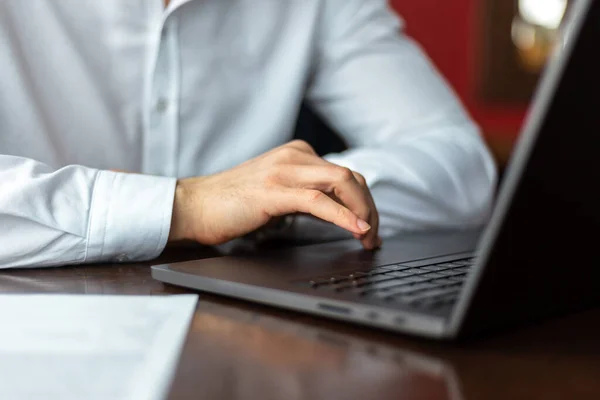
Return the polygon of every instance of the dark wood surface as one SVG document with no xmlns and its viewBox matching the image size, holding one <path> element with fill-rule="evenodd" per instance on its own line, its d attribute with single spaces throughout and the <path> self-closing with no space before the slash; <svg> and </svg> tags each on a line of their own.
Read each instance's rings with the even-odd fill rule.
<svg viewBox="0 0 600 400">
<path fill-rule="evenodd" d="M 438 343 L 327 320 L 201 293 L 197 307 L 172 385 L 170 399 L 438 399 L 600 399 L 600 310 L 592 310 L 464 344 Z M 150 277 L 149 263 L 122 265 L 94 265 L 47 269 L 0 271 L 0 293 L 43 293 L 160 295 L 184 293 L 188 291 L 155 281 Z M 213 256 L 214 252 L 198 249 L 170 249 L 162 256 L 159 262 L 168 262 Z"/>
</svg>

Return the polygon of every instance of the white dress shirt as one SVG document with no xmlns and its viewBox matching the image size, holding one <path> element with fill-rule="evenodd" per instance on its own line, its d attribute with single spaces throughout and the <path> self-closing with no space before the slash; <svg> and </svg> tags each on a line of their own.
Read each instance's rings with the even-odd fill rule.
<svg viewBox="0 0 600 400">
<path fill-rule="evenodd" d="M 381 216 L 381 233 L 386 236 L 401 230 L 479 225 L 487 219 L 496 181 L 495 166 L 477 128 L 451 90 L 418 47 L 402 33 L 402 20 L 381 0 L 173 0 L 165 11 L 162 0 L 0 0 L 0 244 L 0 267 L 34 267 L 105 261 L 135 261 L 155 258 L 164 249 L 169 233 L 176 178 L 209 174 L 235 166 L 291 139 L 300 105 L 305 98 L 344 138 L 352 150 L 327 156 L 328 160 L 361 172 L 367 179 Z M 108 169 L 119 169 L 142 174 L 116 173 Z"/>
</svg>

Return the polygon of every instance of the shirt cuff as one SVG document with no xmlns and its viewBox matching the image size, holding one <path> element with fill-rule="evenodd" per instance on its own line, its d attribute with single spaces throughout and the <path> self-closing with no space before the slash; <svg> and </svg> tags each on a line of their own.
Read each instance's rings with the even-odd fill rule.
<svg viewBox="0 0 600 400">
<path fill-rule="evenodd" d="M 150 260 L 157 257 L 163 251 L 169 236 L 176 182 L 175 178 L 113 172 L 104 170 L 98 172 L 94 186 L 88 228 L 86 258 L 86 262 L 114 261 L 118 262 Z"/>
</svg>

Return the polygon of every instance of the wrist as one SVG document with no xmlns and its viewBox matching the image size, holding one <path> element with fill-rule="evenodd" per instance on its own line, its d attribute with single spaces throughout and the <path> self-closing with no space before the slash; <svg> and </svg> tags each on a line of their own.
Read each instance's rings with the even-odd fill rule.
<svg viewBox="0 0 600 400">
<path fill-rule="evenodd" d="M 188 218 L 185 217 L 187 206 L 187 191 L 182 180 L 178 180 L 176 184 L 172 215 L 171 222 L 171 226 L 168 241 L 171 242 L 192 239 L 187 226 Z"/>
</svg>

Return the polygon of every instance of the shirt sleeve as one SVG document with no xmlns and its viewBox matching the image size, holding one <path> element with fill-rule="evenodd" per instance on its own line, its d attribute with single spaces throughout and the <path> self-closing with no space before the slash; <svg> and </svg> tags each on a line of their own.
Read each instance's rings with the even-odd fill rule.
<svg viewBox="0 0 600 400">
<path fill-rule="evenodd" d="M 483 224 L 489 216 L 497 179 L 496 166 L 476 124 L 472 121 L 455 94 L 417 44 L 403 33 L 403 21 L 393 13 L 385 0 L 325 0 L 315 69 L 308 92 L 308 102 L 345 140 L 351 149 L 343 153 L 325 156 L 330 161 L 362 173 L 371 189 L 380 214 L 382 235 L 386 236 L 405 230 L 470 227 Z M 311 223 L 305 218 L 301 222 L 309 231 Z M 331 238 L 336 233 L 323 233 Z"/>
<path fill-rule="evenodd" d="M 169 234 L 176 179 L 120 173 L 89 168 L 82 166 L 69 166 L 55 170 L 46 165 L 27 158 L 4 155 L 0 155 L 0 243 L 0 268 L 37 267 L 112 261 L 118 262 L 147 260 L 157 257 L 165 247 Z"/>
</svg>

